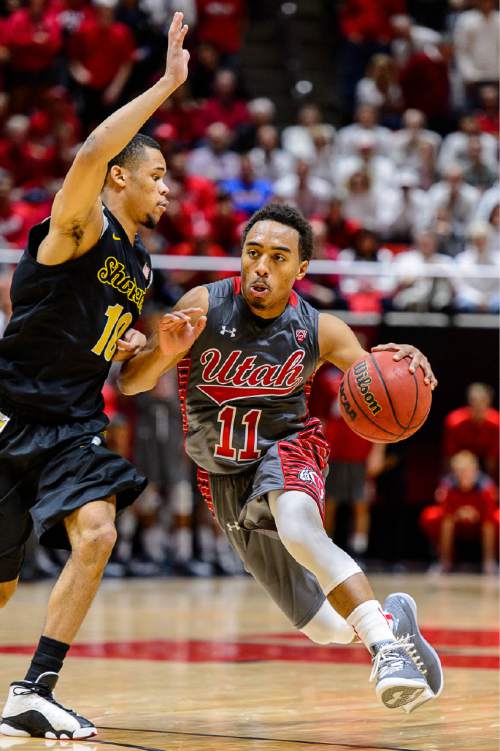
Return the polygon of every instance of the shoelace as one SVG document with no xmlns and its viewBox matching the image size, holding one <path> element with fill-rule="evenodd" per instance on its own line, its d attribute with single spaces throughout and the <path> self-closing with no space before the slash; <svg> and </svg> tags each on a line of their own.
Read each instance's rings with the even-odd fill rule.
<svg viewBox="0 0 500 751">
<path fill-rule="evenodd" d="M 381 647 L 373 659 L 372 669 L 369 680 L 372 681 L 379 676 L 382 678 L 389 674 L 399 671 L 404 667 L 406 655 L 410 658 L 417 668 L 424 676 L 427 672 L 418 652 L 413 643 L 409 634 L 399 638 L 394 642 L 389 642 Z M 406 654 L 401 654 L 401 648 Z"/>
<path fill-rule="evenodd" d="M 55 700 L 52 692 L 49 687 L 42 684 L 35 684 L 35 683 L 30 686 L 15 686 L 13 691 L 14 695 L 23 696 L 21 695 L 37 694 L 46 699 L 63 710 L 76 717 L 78 716 L 75 711 L 64 706 Z"/>
</svg>

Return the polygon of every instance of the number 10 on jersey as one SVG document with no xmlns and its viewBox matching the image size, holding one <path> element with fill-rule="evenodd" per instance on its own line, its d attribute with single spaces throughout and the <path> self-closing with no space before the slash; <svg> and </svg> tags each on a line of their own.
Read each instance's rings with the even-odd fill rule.
<svg viewBox="0 0 500 751">
<path fill-rule="evenodd" d="M 257 448 L 258 440 L 257 435 L 258 425 L 262 414 L 262 410 L 254 409 L 248 411 L 241 417 L 241 422 L 245 427 L 245 434 L 244 447 L 237 450 L 233 445 L 233 436 L 237 411 L 235 407 L 228 405 L 218 413 L 217 420 L 221 426 L 219 441 L 215 448 L 214 453 L 215 457 L 240 461 L 256 461 L 260 456 L 262 451 Z"/>
</svg>

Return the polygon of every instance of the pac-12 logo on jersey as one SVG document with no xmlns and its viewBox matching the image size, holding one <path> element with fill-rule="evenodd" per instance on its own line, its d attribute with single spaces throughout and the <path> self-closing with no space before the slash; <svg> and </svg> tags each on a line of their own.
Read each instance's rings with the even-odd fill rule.
<svg viewBox="0 0 500 751">
<path fill-rule="evenodd" d="M 292 393 L 303 381 L 302 373 L 304 369 L 303 362 L 306 352 L 300 348 L 290 354 L 284 363 L 272 364 L 266 363 L 256 365 L 257 355 L 244 355 L 243 350 L 234 350 L 224 360 L 220 349 L 212 348 L 203 352 L 200 357 L 200 362 L 203 367 L 202 374 L 203 383 L 196 385 L 198 389 L 218 405 L 237 400 L 265 396 L 284 396 Z"/>
<path fill-rule="evenodd" d="M 301 344 L 304 342 L 307 337 L 307 330 L 303 329 L 297 329 L 295 332 L 295 336 L 298 343 Z"/>
</svg>

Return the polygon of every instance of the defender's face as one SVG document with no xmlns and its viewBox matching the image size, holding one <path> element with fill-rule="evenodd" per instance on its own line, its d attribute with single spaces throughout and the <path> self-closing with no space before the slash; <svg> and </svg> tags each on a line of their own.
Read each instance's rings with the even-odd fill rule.
<svg viewBox="0 0 500 751">
<path fill-rule="evenodd" d="M 295 281 L 304 277 L 309 262 L 300 260 L 298 231 L 293 228 L 272 220 L 264 220 L 256 223 L 249 231 L 242 252 L 242 264 L 241 269 L 242 293 L 251 310 L 262 318 L 271 318 L 279 316 L 286 306 Z"/>
<path fill-rule="evenodd" d="M 146 147 L 143 151 L 140 162 L 136 165 L 131 173 L 131 178 L 127 186 L 129 193 L 130 207 L 139 224 L 152 229 L 157 225 L 166 209 L 169 190 L 164 181 L 166 173 L 166 164 L 162 153 L 157 149 Z"/>
</svg>

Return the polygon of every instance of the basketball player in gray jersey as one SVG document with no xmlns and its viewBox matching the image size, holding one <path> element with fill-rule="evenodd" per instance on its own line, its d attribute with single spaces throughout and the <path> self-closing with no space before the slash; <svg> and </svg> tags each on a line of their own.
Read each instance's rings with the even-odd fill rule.
<svg viewBox="0 0 500 751">
<path fill-rule="evenodd" d="M 315 310 L 292 290 L 295 281 L 305 276 L 312 253 L 312 228 L 294 208 L 272 203 L 252 216 L 244 231 L 241 278 L 227 279 L 190 290 L 160 323 L 158 331 L 145 349 L 123 365 L 119 387 L 127 395 L 153 388 L 162 374 L 177 364 L 187 452 L 198 466 L 200 489 L 248 572 L 263 586 L 294 626 L 318 643 L 349 643 L 359 638 L 373 657 L 372 675 L 379 700 L 388 708 L 402 707 L 407 713 L 441 693 L 443 681 L 439 656 L 423 638 L 417 625 L 415 600 L 399 592 L 387 597 L 383 611 L 359 565 L 327 536 L 324 527 L 324 480 L 329 451 L 318 420 L 307 416 L 308 383 L 322 362 L 331 362 L 344 371 L 365 353 L 351 329 L 338 318 Z M 393 350 L 396 361 L 407 356 L 411 373 L 422 367 L 428 388 L 438 385 L 426 357 L 411 345 L 386 344 L 374 349 Z"/>
</svg>

